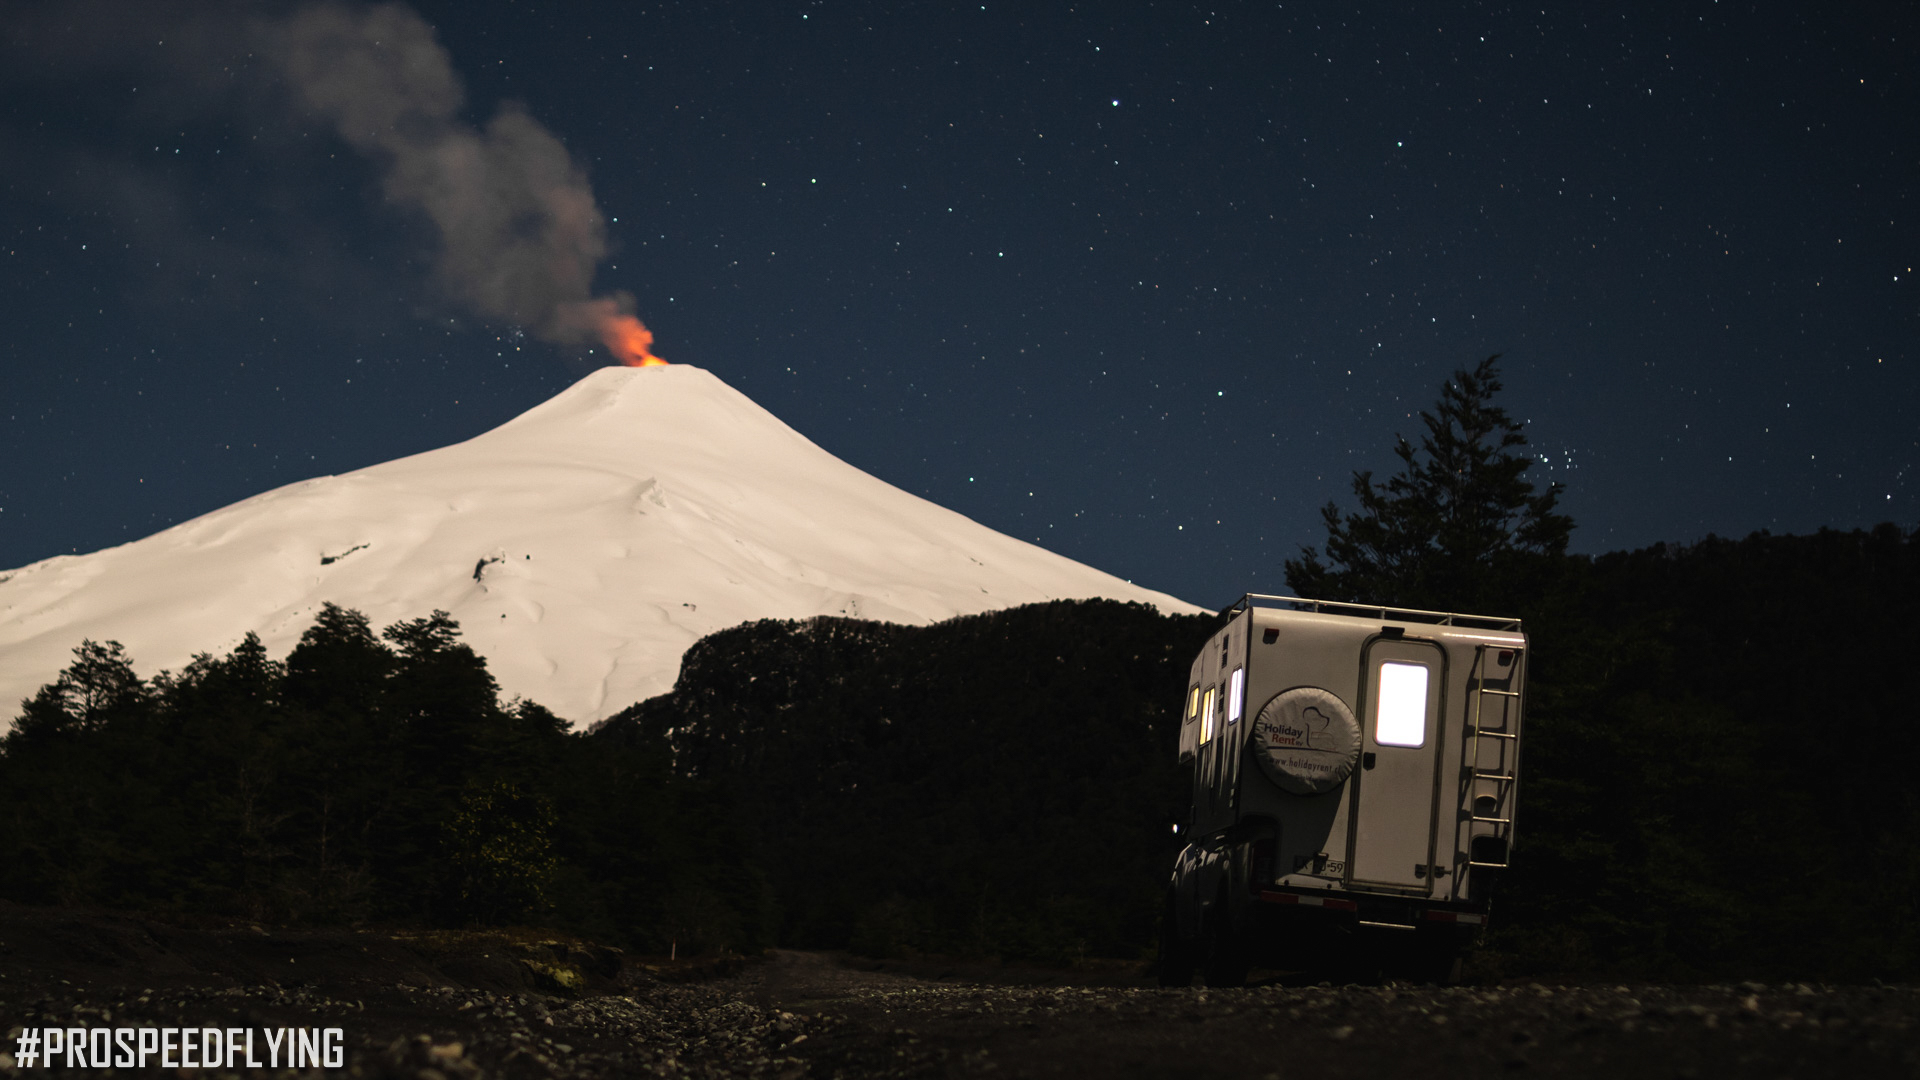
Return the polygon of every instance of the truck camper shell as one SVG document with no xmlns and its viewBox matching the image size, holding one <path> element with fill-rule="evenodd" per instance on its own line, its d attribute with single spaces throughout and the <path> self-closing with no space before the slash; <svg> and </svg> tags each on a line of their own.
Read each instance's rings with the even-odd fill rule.
<svg viewBox="0 0 1920 1080">
<path fill-rule="evenodd" d="M 1184 984 L 1198 967 L 1213 984 L 1238 982 L 1256 960 L 1275 967 L 1334 966 L 1364 942 L 1420 960 L 1422 972 L 1443 981 L 1457 969 L 1457 956 L 1487 918 L 1492 884 L 1508 861 L 1515 835 L 1527 644 L 1518 619 L 1247 594 L 1194 660 L 1181 715 L 1179 757 L 1192 767 L 1192 799 L 1168 893 L 1161 948 L 1161 981 Z"/>
</svg>

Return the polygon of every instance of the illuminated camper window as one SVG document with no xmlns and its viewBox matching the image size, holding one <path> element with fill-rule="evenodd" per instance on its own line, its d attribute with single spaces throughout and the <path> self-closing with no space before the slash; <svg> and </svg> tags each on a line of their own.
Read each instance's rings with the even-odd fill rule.
<svg viewBox="0 0 1920 1080">
<path fill-rule="evenodd" d="M 1418 747 L 1425 743 L 1427 712 L 1429 669 L 1423 664 L 1384 662 L 1379 668 L 1375 739 L 1376 744 L 1387 746 Z"/>
<path fill-rule="evenodd" d="M 1244 668 L 1236 668 L 1231 674 L 1226 703 L 1227 723 L 1232 724 L 1241 718 L 1244 686 Z"/>
<path fill-rule="evenodd" d="M 1200 741 L 1203 745 L 1211 739 L 1213 732 L 1215 689 L 1210 686 L 1205 692 L 1202 704 L 1202 715 L 1200 735 Z"/>
<path fill-rule="evenodd" d="M 1185 723 L 1192 723 L 1197 719 L 1199 704 L 1199 689 L 1197 685 L 1190 689 L 1185 715 Z"/>
</svg>

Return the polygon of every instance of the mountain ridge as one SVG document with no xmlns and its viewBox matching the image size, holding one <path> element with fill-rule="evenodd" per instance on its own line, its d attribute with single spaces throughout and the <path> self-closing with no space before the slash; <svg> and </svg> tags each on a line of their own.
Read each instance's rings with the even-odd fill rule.
<svg viewBox="0 0 1920 1080">
<path fill-rule="evenodd" d="M 285 655 L 326 601 L 364 611 L 377 626 L 441 609 L 456 617 L 507 693 L 531 698 L 581 726 L 671 688 L 683 650 L 706 633 L 756 619 L 842 615 L 918 625 L 1043 600 L 1103 597 L 1149 603 L 1169 613 L 1201 610 L 995 531 L 843 463 L 703 368 L 601 368 L 504 424 L 462 442 L 349 472 L 286 484 L 127 544 L 84 555 L 58 556 L 0 575 L 0 700 L 16 702 L 56 676 L 82 638 L 121 641 L 142 670 L 177 669 L 197 650 L 223 651 L 255 631 L 274 655 Z"/>
</svg>

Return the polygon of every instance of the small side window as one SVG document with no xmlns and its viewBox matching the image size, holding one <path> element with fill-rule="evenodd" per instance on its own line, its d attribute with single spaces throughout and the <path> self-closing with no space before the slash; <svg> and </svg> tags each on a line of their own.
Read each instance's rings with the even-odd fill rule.
<svg viewBox="0 0 1920 1080">
<path fill-rule="evenodd" d="M 1237 668 L 1231 673 L 1227 694 L 1227 724 L 1238 722 L 1242 714 L 1244 691 L 1244 668 Z"/>
<path fill-rule="evenodd" d="M 1186 705 L 1184 723 L 1192 723 L 1198 718 L 1199 700 L 1199 689 L 1197 685 L 1190 688 L 1188 700 Z"/>
</svg>

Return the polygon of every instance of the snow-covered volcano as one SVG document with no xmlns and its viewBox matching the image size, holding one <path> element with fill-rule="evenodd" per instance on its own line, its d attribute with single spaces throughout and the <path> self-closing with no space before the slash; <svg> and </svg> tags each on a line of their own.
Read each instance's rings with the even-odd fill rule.
<svg viewBox="0 0 1920 1080">
<path fill-rule="evenodd" d="M 121 641 L 143 675 L 184 665 L 194 651 L 226 652 L 250 629 L 279 657 L 291 649 L 325 600 L 362 611 L 379 627 L 441 608 L 452 613 L 507 693 L 530 697 L 580 725 L 672 688 L 684 649 L 706 633 L 754 619 L 838 615 L 916 624 L 1047 599 L 1104 597 L 1150 602 L 1171 613 L 1201 610 L 1005 535 L 883 482 L 835 458 L 704 369 L 678 366 L 601 369 L 514 420 L 466 442 L 345 474 L 295 482 L 134 542 L 83 556 L 59 556 L 0 576 L 0 730 L 15 716 L 13 706 L 58 674 L 83 638 Z"/>
</svg>

